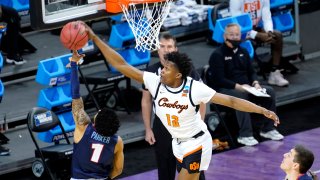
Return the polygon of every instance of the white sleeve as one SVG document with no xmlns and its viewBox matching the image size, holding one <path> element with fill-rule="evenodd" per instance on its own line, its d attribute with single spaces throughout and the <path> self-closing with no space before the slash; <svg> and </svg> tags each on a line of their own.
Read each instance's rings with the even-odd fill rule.
<svg viewBox="0 0 320 180">
<path fill-rule="evenodd" d="M 147 90 L 148 88 L 148 90 L 153 97 L 154 97 L 158 86 L 160 82 L 160 76 L 156 75 L 156 74 L 145 71 L 144 70 L 143 77 L 144 84 L 146 88 Z"/>
<path fill-rule="evenodd" d="M 229 7 L 231 15 L 232 16 L 237 16 L 243 14 L 241 6 L 242 6 L 242 1 L 240 0 L 230 0 Z"/>
<path fill-rule="evenodd" d="M 268 0 L 263 0 L 262 3 L 263 3 L 262 5 L 262 9 L 261 11 L 262 15 L 263 27 L 266 32 L 270 31 L 273 32 L 273 24 L 271 16 L 270 7 L 270 1 Z"/>
<path fill-rule="evenodd" d="M 215 94 L 217 92 L 203 83 L 194 80 L 193 82 L 191 94 L 192 100 L 193 101 L 195 105 L 197 105 L 201 103 L 208 103 Z"/>
</svg>

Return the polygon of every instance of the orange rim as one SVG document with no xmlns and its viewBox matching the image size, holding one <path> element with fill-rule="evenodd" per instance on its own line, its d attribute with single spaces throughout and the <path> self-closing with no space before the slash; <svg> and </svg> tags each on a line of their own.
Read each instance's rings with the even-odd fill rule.
<svg viewBox="0 0 320 180">
<path fill-rule="evenodd" d="M 127 5 L 131 3 L 139 4 L 146 3 L 153 3 L 166 1 L 168 0 L 119 0 L 119 3 L 121 3 L 125 5 Z"/>
</svg>

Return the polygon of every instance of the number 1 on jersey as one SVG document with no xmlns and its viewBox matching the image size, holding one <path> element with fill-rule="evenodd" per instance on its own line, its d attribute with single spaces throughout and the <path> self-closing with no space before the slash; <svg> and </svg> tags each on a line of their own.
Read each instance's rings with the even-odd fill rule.
<svg viewBox="0 0 320 180">
<path fill-rule="evenodd" d="M 173 115 L 170 116 L 170 114 L 166 114 L 167 120 L 168 125 L 171 126 L 176 127 L 180 127 L 178 120 L 179 120 L 177 116 Z"/>
</svg>

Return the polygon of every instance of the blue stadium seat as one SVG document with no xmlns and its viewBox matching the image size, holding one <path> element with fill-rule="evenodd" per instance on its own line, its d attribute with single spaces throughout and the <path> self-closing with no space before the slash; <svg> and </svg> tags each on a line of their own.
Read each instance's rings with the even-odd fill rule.
<svg viewBox="0 0 320 180">
<path fill-rule="evenodd" d="M 36 76 L 36 82 L 37 82 L 43 85 L 57 85 L 66 82 L 70 80 L 70 75 L 71 71 L 65 67 L 69 62 L 69 58 L 71 57 L 71 54 L 68 54 L 40 61 L 38 65 L 38 68 Z"/>
<path fill-rule="evenodd" d="M 4 87 L 2 82 L 0 78 L 0 102 L 1 102 L 4 92 Z"/>
<path fill-rule="evenodd" d="M 230 17 L 229 7 L 229 3 L 227 2 L 222 2 L 217 4 L 216 4 L 212 7 L 214 8 L 208 8 L 208 19 L 209 33 L 209 37 L 207 37 L 211 39 L 207 39 L 210 41 L 213 40 L 213 35 L 214 29 L 216 22 L 216 20 L 228 17 Z"/>
<path fill-rule="evenodd" d="M 272 17 L 274 28 L 275 29 L 281 32 L 282 32 L 283 36 L 287 36 L 291 35 L 292 30 L 294 27 L 294 20 L 290 12 L 285 12 L 287 13 L 280 14 Z"/>
<path fill-rule="evenodd" d="M 29 0 L 1 0 L 0 3 L 2 5 L 14 8 L 15 9 L 19 12 L 29 10 Z"/>
<path fill-rule="evenodd" d="M 71 108 L 71 103 L 72 99 L 71 94 L 70 84 L 66 84 L 59 86 L 51 87 L 44 89 L 40 90 L 38 98 L 38 101 L 37 106 L 41 107 L 46 108 L 55 112 L 64 112 L 69 110 L 70 112 Z"/>
<path fill-rule="evenodd" d="M 126 22 L 124 23 L 116 24 L 112 26 L 112 28 L 109 40 L 109 45 L 113 47 L 114 48 L 122 48 L 124 44 L 124 42 L 129 41 L 133 41 L 135 38 L 133 33 L 128 23 Z"/>
<path fill-rule="evenodd" d="M 131 65 L 136 67 L 142 65 L 148 64 L 151 56 L 150 51 L 144 51 L 146 52 L 136 50 L 131 48 L 132 49 L 120 50 L 117 52 Z M 110 71 L 114 73 L 119 71 L 115 69 L 115 68 L 110 65 Z"/>
<path fill-rule="evenodd" d="M 247 40 L 243 42 L 239 45 L 244 48 L 245 48 L 248 52 L 251 59 L 253 60 L 254 54 L 254 49 L 250 40 Z"/>
<path fill-rule="evenodd" d="M 45 132 L 38 133 L 38 138 L 43 141 L 49 143 L 58 141 L 64 138 L 63 135 L 61 128 L 58 126 L 55 127 Z M 73 119 L 72 112 L 68 112 L 61 114 L 57 115 L 57 116 L 66 132 L 69 138 L 73 136 L 73 132 L 75 128 L 74 120 Z"/>
<path fill-rule="evenodd" d="M 293 4 L 293 0 L 270 0 L 270 8 L 273 9 L 277 8 L 291 4 Z"/>
<path fill-rule="evenodd" d="M 3 57 L 0 51 L 0 74 L 3 66 Z M 1 39 L 0 38 L 0 40 L 1 40 Z"/>
<path fill-rule="evenodd" d="M 214 40 L 219 43 L 222 43 L 224 40 L 223 36 L 225 28 L 228 24 L 232 23 L 236 23 L 240 25 L 241 29 L 242 38 L 244 39 L 248 31 L 252 30 L 252 22 L 250 17 L 249 14 L 242 14 L 242 15 L 220 19 L 217 20 L 216 23 L 214 30 L 213 37 Z"/>
</svg>

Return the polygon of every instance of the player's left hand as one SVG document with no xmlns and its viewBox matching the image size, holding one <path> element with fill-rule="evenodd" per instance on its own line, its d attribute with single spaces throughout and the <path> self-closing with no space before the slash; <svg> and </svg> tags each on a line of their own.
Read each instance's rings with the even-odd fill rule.
<svg viewBox="0 0 320 180">
<path fill-rule="evenodd" d="M 73 61 L 78 63 L 84 56 L 85 58 L 85 54 L 79 54 L 77 50 L 73 50 L 73 53 L 71 58 L 70 61 Z"/>
<path fill-rule="evenodd" d="M 72 57 L 69 58 L 70 62 L 72 61 L 77 63 L 78 65 L 79 63 L 82 64 L 80 63 L 83 58 L 84 56 L 85 58 L 85 54 L 80 54 L 76 51 L 78 50 L 73 50 L 73 54 Z M 71 68 L 71 64 L 69 62 L 66 66 L 66 68 Z"/>
<path fill-rule="evenodd" d="M 274 121 L 274 125 L 276 126 L 281 123 L 280 122 L 280 121 L 277 115 L 272 111 L 265 109 L 263 111 L 263 115 L 268 118 L 272 119 Z"/>
</svg>

